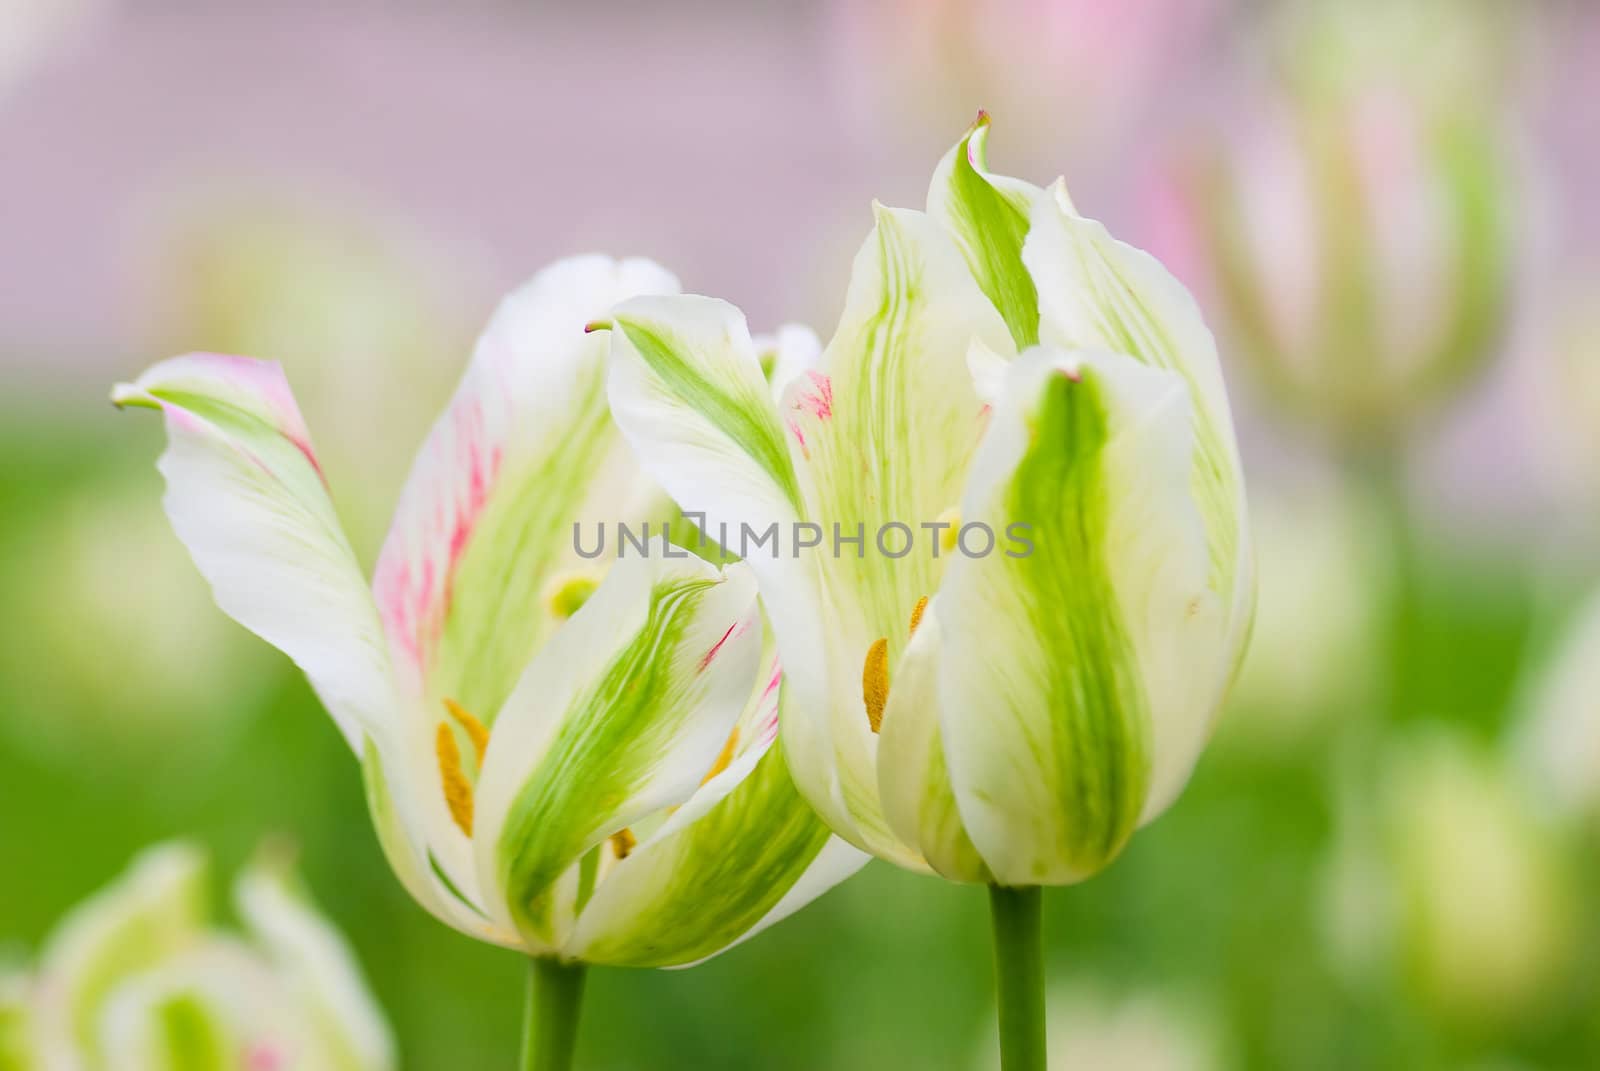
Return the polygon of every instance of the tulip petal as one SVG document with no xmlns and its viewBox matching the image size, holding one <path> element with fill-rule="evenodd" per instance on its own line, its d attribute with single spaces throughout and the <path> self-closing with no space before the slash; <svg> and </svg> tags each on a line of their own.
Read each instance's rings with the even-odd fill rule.
<svg viewBox="0 0 1600 1071">
<path fill-rule="evenodd" d="M 79 1052 L 97 1052 L 99 1018 L 105 999 L 119 983 L 197 941 L 207 923 L 206 862 L 201 852 L 189 845 L 174 842 L 144 851 L 118 880 L 76 907 L 58 926 L 43 949 L 38 984 L 41 1036 L 71 1037 Z"/>
<path fill-rule="evenodd" d="M 839 829 L 860 846 L 916 866 L 887 826 L 878 798 L 875 735 L 863 694 L 863 665 L 876 641 L 885 640 L 890 677 L 906 643 L 909 617 L 920 599 L 937 590 L 945 562 L 926 527 L 959 504 L 963 476 L 987 422 L 966 360 L 974 339 L 990 350 L 1009 354 L 1014 348 L 1003 321 L 974 282 L 952 240 L 924 213 L 878 206 L 876 226 L 857 256 L 841 322 L 824 352 L 818 376 L 792 384 L 782 407 L 803 460 L 799 466 L 808 517 L 824 527 L 827 544 L 807 558 L 817 573 L 826 673 L 801 672 L 816 655 L 809 639 L 798 641 L 789 615 L 773 611 L 781 652 L 793 680 L 793 720 L 785 697 L 785 746 L 824 710 L 834 747 L 839 791 L 859 831 Z"/>
<path fill-rule="evenodd" d="M 333 1071 L 358 1071 L 358 1066 L 341 1061 L 339 1052 L 326 1049 L 298 1000 L 254 950 L 230 938 L 212 934 L 118 986 L 108 998 L 96 1025 L 102 1059 L 93 1065 L 106 1071 L 238 1071 L 266 1066 L 284 1066 L 286 1062 Z"/>
<path fill-rule="evenodd" d="M 384 1016 L 370 994 L 353 953 L 343 936 L 331 926 L 291 883 L 291 876 L 281 865 L 260 862 L 243 873 L 235 885 L 235 899 L 240 917 L 257 937 L 284 982 L 310 1013 L 333 1066 L 346 1071 L 386 1071 L 396 1065 L 395 1042 Z"/>
<path fill-rule="evenodd" d="M 591 599 L 534 658 L 503 711 L 478 784 L 479 829 L 475 835 L 480 885 L 497 891 L 488 907 L 496 920 L 513 926 L 534 945 L 561 947 L 566 935 L 556 931 L 560 913 L 550 894 L 558 879 L 592 848 L 654 812 L 687 800 L 716 758 L 744 708 L 757 672 L 761 631 L 753 581 L 744 567 L 734 565 L 721 574 L 702 560 L 621 560 Z"/>
<path fill-rule="evenodd" d="M 868 857 L 848 847 L 828 851 L 829 829 L 796 791 L 777 740 L 780 672 L 773 658 L 736 731 L 744 746 L 652 835 L 609 871 L 583 912 L 568 953 L 586 962 L 634 966 L 673 966 L 694 964 L 734 946 L 809 902 L 863 866 Z"/>
<path fill-rule="evenodd" d="M 930 609 L 951 641 L 941 658 L 941 723 L 952 784 L 968 834 L 997 881 L 1006 885 L 1064 884 L 1091 876 L 1115 857 L 1145 815 L 1148 795 L 1185 779 L 1210 728 L 1212 681 L 1223 658 L 1220 602 L 1207 586 L 1207 533 L 1190 491 L 1193 433 L 1184 379 L 1120 355 L 1060 353 L 1036 348 L 1014 362 L 1007 390 L 971 476 L 963 513 L 999 528 L 1026 523 L 1030 549 L 953 560 L 938 600 Z"/>
<path fill-rule="evenodd" d="M 768 394 L 759 359 L 742 314 L 728 303 L 701 297 L 636 298 L 614 312 L 609 393 L 614 416 L 645 470 L 687 511 L 701 513 L 713 538 L 726 538 L 760 578 L 763 599 L 773 620 L 785 622 L 779 639 L 792 686 L 784 688 L 785 700 L 808 682 L 824 677 L 822 620 L 815 602 L 815 564 L 795 548 L 793 531 L 803 505 L 790 439 Z M 840 794 L 826 718 L 789 718 L 784 743 L 795 777 L 807 797 L 835 830 L 852 831 L 854 824 Z M 769 548 L 754 544 L 773 526 L 778 527 Z M 815 383 L 807 374 L 798 383 Z"/>
<path fill-rule="evenodd" d="M 800 495 L 786 437 L 773 406 L 757 352 L 742 314 L 733 306 L 715 299 L 687 295 L 679 297 L 640 297 L 622 304 L 613 311 L 609 394 L 613 414 L 644 466 L 686 510 L 703 512 L 713 533 L 726 524 L 736 533 L 741 522 L 761 531 L 770 523 L 791 521 L 800 507 Z"/>
<path fill-rule="evenodd" d="M 943 742 L 939 669 L 945 656 L 943 633 L 936 610 L 926 611 L 899 664 L 886 707 L 879 744 L 879 781 L 885 814 L 896 834 L 905 842 L 917 847 L 933 870 L 949 880 L 988 883 L 994 880 L 965 830 L 949 778 Z"/>
<path fill-rule="evenodd" d="M 132 384 L 119 385 L 112 395 L 117 405 L 154 407 L 164 413 L 170 444 L 157 465 L 168 483 L 164 505 L 175 530 L 226 613 L 285 653 L 303 670 L 353 749 L 360 753 L 364 733 L 383 738 L 391 732 L 395 704 L 385 643 L 361 570 L 335 515 L 306 429 L 280 368 L 272 363 L 212 354 L 193 354 L 156 364 Z"/>
<path fill-rule="evenodd" d="M 935 171 L 928 194 L 928 213 L 945 227 L 955 239 L 983 292 L 1002 315 L 1019 350 L 1039 342 L 1039 296 L 1034 281 L 1022 261 L 1023 244 L 1029 229 L 1031 207 L 1040 190 L 1030 183 L 989 172 L 985 153 L 990 117 L 981 112 L 976 122 L 940 162 Z"/>
<path fill-rule="evenodd" d="M 398 668 L 430 712 L 450 698 L 491 726 L 533 652 L 563 619 L 547 589 L 564 571 L 583 564 L 574 550 L 573 525 L 592 519 L 611 524 L 635 519 L 622 513 L 637 492 L 636 470 L 609 419 L 605 395 L 605 338 L 585 333 L 585 325 L 631 294 L 676 292 L 677 280 L 650 261 L 587 256 L 556 262 L 503 301 L 480 339 L 458 390 L 418 454 L 375 573 L 374 589 Z"/>
<path fill-rule="evenodd" d="M 201 979 L 158 977 L 142 979 L 120 992 L 108 1008 L 100 1045 L 106 1054 L 102 1064 L 106 1071 L 237 1071 L 237 1052 L 246 1046 L 215 1001 L 215 995 L 200 986 Z"/>
<path fill-rule="evenodd" d="M 790 777 L 781 748 L 768 746 L 747 756 L 746 769 L 732 770 L 731 785 L 706 786 L 670 817 L 660 831 L 607 874 L 583 912 L 569 952 L 577 959 L 614 965 L 659 967 L 695 963 L 727 948 L 768 915 L 815 861 L 829 838 L 828 828 L 801 798 Z"/>
<path fill-rule="evenodd" d="M 165 415 L 169 444 L 158 465 L 168 484 L 164 504 L 173 526 L 225 613 L 288 655 L 301 668 L 367 770 L 369 804 L 387 855 L 412 895 L 445 921 L 473 932 L 477 925 L 433 879 L 429 845 L 435 845 L 458 883 L 470 870 L 451 858 L 450 822 L 441 793 L 413 788 L 433 784 L 428 737 L 395 687 L 384 632 L 371 594 L 333 508 L 306 429 L 280 368 L 271 362 L 198 353 L 160 363 L 112 394 L 117 405 L 157 408 Z"/>
<path fill-rule="evenodd" d="M 1100 223 L 1078 216 L 1059 181 L 1035 200 L 1023 258 L 1038 285 L 1043 342 L 1069 349 L 1101 350 L 1129 355 L 1153 367 L 1178 372 L 1190 388 L 1195 424 L 1192 482 L 1196 499 L 1210 535 L 1211 585 L 1227 607 L 1230 657 L 1215 686 L 1218 706 L 1243 654 L 1254 609 L 1254 570 L 1245 518 L 1242 472 L 1215 342 L 1192 296 L 1153 256 L 1112 238 Z"/>
<path fill-rule="evenodd" d="M 42 1065 L 34 1023 L 34 1014 L 31 1005 L 31 980 L 23 973 L 0 966 L 0 1069 L 7 1071 L 29 1071 Z"/>
</svg>

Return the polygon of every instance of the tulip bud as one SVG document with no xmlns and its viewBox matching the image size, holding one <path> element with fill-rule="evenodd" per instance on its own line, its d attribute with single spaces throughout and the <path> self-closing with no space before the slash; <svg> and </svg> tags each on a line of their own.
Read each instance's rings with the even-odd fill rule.
<svg viewBox="0 0 1600 1071">
<path fill-rule="evenodd" d="M 743 314 L 723 301 L 683 295 L 637 297 L 612 310 L 611 410 L 649 473 L 687 510 L 700 511 L 732 530 L 835 533 L 828 549 L 786 534 L 782 553 L 745 554 L 765 598 L 785 666 L 784 743 L 799 789 L 842 839 L 895 863 L 958 880 L 1012 886 L 1074 883 L 1095 875 L 1180 794 L 1207 740 L 1246 643 L 1255 597 L 1239 457 L 1215 345 L 1190 295 L 1156 261 L 1077 212 L 1061 180 L 1046 189 L 988 170 L 984 148 L 990 120 L 983 114 L 934 170 L 926 212 L 874 205 L 875 225 L 856 259 L 841 321 L 815 367 L 791 381 L 774 407 Z"/>
<path fill-rule="evenodd" d="M 1542 820 L 1531 799 L 1494 756 L 1462 740 L 1441 735 L 1410 741 L 1393 755 L 1371 809 L 1353 792 L 1329 880 L 1329 939 L 1336 958 L 1355 980 L 1370 980 L 1370 974 L 1397 976 L 1413 998 L 1438 1016 L 1463 1028 L 1493 1030 L 1524 1023 L 1559 985 L 1570 963 L 1576 911 L 1575 890 L 1556 835 Z"/>
<path fill-rule="evenodd" d="M 1385 527 L 1375 504 L 1356 488 L 1340 487 L 1328 478 L 1302 475 L 1294 481 L 1269 482 L 1252 487 L 1251 518 L 1261 583 L 1252 642 L 1220 731 L 1227 744 L 1242 748 L 1272 749 L 1304 739 L 1321 724 L 1347 722 L 1354 712 L 1372 707 L 1382 683 L 1374 669 L 1382 664 L 1377 645 L 1382 636 L 1382 615 L 1392 567 Z"/>
<path fill-rule="evenodd" d="M 835 0 L 829 44 L 841 55 L 837 68 L 852 102 L 865 102 L 865 108 L 850 108 L 856 119 L 875 119 L 882 132 L 941 128 L 950 114 L 966 111 L 976 101 L 1005 116 L 1028 136 L 1020 140 L 1059 149 L 1062 143 L 1101 141 L 1135 123 L 1177 65 L 1193 55 L 1193 42 L 1215 28 L 1226 12 L 1224 0 L 1131 0 L 1109 5 L 1091 0 L 893 0 L 884 4 Z"/>
<path fill-rule="evenodd" d="M 1435 16 L 1357 5 L 1377 26 L 1327 13 L 1284 34 L 1283 74 L 1270 91 L 1254 93 L 1233 133 L 1201 147 L 1157 184 L 1163 200 L 1151 206 L 1157 254 L 1171 259 L 1222 315 L 1224 334 L 1267 397 L 1298 422 L 1317 424 L 1345 443 L 1397 435 L 1424 408 L 1459 390 L 1492 354 L 1506 318 L 1509 239 L 1506 141 L 1491 103 L 1459 91 L 1469 72 L 1488 79 L 1466 7 L 1421 5 Z M 1394 47 L 1396 40 L 1426 43 L 1413 54 Z M 1416 61 L 1433 74 L 1418 77 L 1404 66 Z"/>
<path fill-rule="evenodd" d="M 1227 1065 L 1214 1023 L 1197 1008 L 1158 991 L 1115 993 L 1085 982 L 1052 985 L 1045 998 L 1049 1041 L 1048 1066 L 1063 1068 L 1102 1068 L 1123 1071 L 1217 1071 Z M 997 1071 L 1000 1067 L 992 1037 L 986 1037 L 974 1066 L 982 1071 Z"/>
<path fill-rule="evenodd" d="M 1531 778 L 1564 813 L 1600 818 L 1600 597 L 1594 597 L 1579 613 L 1572 627 L 1558 644 L 1552 657 L 1536 672 L 1527 688 L 1517 754 Z"/>
</svg>

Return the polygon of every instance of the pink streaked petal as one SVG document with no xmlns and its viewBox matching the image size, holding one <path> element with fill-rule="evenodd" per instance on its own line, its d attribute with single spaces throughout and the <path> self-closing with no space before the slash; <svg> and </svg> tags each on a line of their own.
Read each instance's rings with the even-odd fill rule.
<svg viewBox="0 0 1600 1071">
<path fill-rule="evenodd" d="M 122 405 L 136 394 L 159 403 L 169 416 L 178 408 L 161 396 L 197 395 L 231 406 L 259 419 L 298 449 L 321 479 L 323 471 L 313 448 L 311 436 L 281 366 L 276 362 L 225 354 L 196 352 L 165 360 L 151 367 L 131 385 L 117 387 L 112 399 Z"/>
<path fill-rule="evenodd" d="M 824 373 L 809 369 L 805 374 L 810 383 L 810 388 L 803 390 L 796 395 L 795 404 L 808 412 L 818 420 L 826 420 L 832 417 L 833 402 L 832 380 Z"/>
<path fill-rule="evenodd" d="M 534 514 L 496 503 L 527 503 L 530 512 L 542 503 L 541 489 L 524 486 L 529 475 L 557 458 L 582 427 L 590 426 L 602 408 L 606 335 L 585 332 L 617 302 L 636 293 L 676 291 L 676 280 L 650 262 L 589 256 L 557 262 L 504 300 L 480 339 L 459 388 L 418 454 L 375 572 L 374 593 L 399 673 L 418 695 L 460 686 L 440 663 L 451 661 L 446 635 L 465 596 L 459 589 L 465 561 L 495 540 L 479 540 L 486 515 L 494 515 L 494 525 L 521 526 Z M 497 626 L 512 617 L 516 625 L 485 641 L 523 647 L 536 633 L 527 620 L 545 612 L 537 594 L 546 577 L 529 575 L 541 559 L 503 563 L 508 584 L 497 609 L 474 594 L 469 615 L 487 614 Z M 479 716 L 491 722 L 511 683 L 498 681 L 483 685 Z M 522 650 L 513 661 L 523 662 L 532 651 Z M 584 478 L 599 478 L 585 467 Z M 479 561 L 472 575 L 482 575 Z"/>
</svg>

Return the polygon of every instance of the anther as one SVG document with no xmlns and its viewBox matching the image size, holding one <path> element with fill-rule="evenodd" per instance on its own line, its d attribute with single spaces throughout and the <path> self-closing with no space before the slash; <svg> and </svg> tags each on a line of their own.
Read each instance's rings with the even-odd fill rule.
<svg viewBox="0 0 1600 1071">
<path fill-rule="evenodd" d="M 922 596 L 917 601 L 910 616 L 909 631 L 909 635 L 914 635 L 921 621 L 929 601 L 929 596 Z"/>
<path fill-rule="evenodd" d="M 732 731 L 719 755 L 702 780 L 701 784 L 704 785 L 728 768 L 734 756 L 740 735 L 737 725 Z"/>
<path fill-rule="evenodd" d="M 436 750 L 446 802 L 453 820 L 466 836 L 472 837 L 474 809 L 473 790 L 462 769 L 460 752 L 452 728 L 446 722 L 439 722 L 436 734 Z"/>
<path fill-rule="evenodd" d="M 870 728 L 875 733 L 880 731 L 889 691 L 888 668 L 888 642 L 886 638 L 879 638 L 872 643 L 867 653 L 863 670 L 863 696 Z"/>
<path fill-rule="evenodd" d="M 490 736 L 489 729 L 479 720 L 452 699 L 444 698 L 443 703 L 448 713 L 468 736 L 473 745 L 480 768 L 484 760 Z"/>
</svg>

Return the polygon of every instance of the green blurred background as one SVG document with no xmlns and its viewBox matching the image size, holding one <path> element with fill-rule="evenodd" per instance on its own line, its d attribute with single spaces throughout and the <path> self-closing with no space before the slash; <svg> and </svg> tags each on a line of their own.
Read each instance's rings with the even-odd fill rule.
<svg viewBox="0 0 1600 1071">
<path fill-rule="evenodd" d="M 212 848 L 226 874 L 275 833 L 295 841 L 308 885 L 352 941 L 413 1069 L 505 1066 L 517 1035 L 523 964 L 447 931 L 406 898 L 377 851 L 352 758 L 293 667 L 218 613 L 160 515 L 157 423 L 115 419 L 108 385 L 175 351 L 213 349 L 281 359 L 308 415 L 341 510 L 369 564 L 408 462 L 499 294 L 555 256 L 594 249 L 656 256 L 696 290 L 734 299 L 759 328 L 801 318 L 828 334 L 871 198 L 918 206 L 933 164 L 981 104 L 995 115 L 994 166 L 1041 182 L 1064 171 L 1080 209 L 1161 256 L 1196 292 L 1218 332 L 1240 424 L 1262 561 L 1257 641 L 1218 737 L 1185 796 L 1102 877 L 1046 896 L 1052 1016 L 1063 1062 L 1117 1068 L 1593 1068 L 1600 1060 L 1600 541 L 1600 144 L 1600 10 L 1594 4 L 1180 0 L 685 5 L 228 3 L 7 0 L 0 4 L 0 457 L 0 960 L 25 961 L 57 918 L 151 841 L 183 835 Z M 988 1068 L 993 995 L 983 894 L 877 865 L 762 938 L 690 972 L 594 972 L 579 1059 L 588 1068 Z"/>
</svg>

